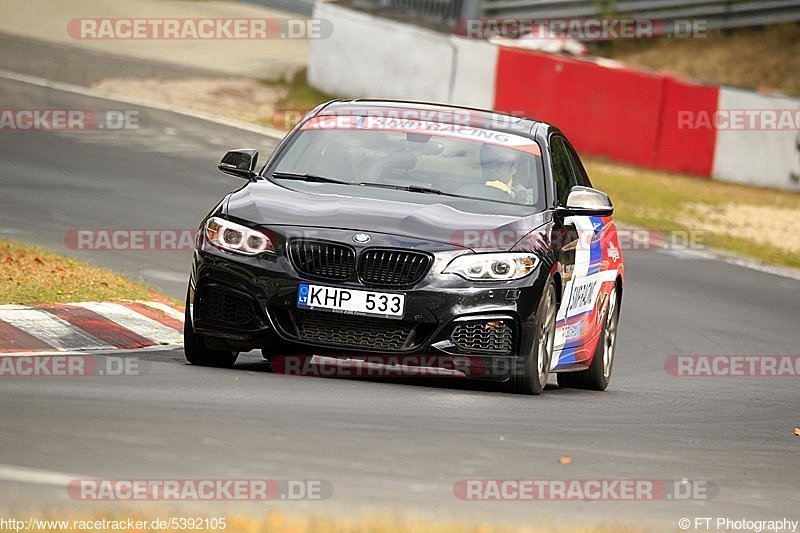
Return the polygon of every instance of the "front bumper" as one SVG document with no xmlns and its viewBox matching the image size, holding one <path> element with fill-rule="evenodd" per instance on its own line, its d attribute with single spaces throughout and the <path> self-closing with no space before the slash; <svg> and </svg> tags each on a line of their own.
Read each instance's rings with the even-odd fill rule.
<svg viewBox="0 0 800 533">
<path fill-rule="evenodd" d="M 284 233 L 271 228 L 276 255 L 247 257 L 204 246 L 195 251 L 188 301 L 195 330 L 216 347 L 242 351 L 259 348 L 276 355 L 298 354 L 355 357 L 410 355 L 436 356 L 435 361 L 446 361 L 450 358 L 478 357 L 502 365 L 530 351 L 533 340 L 533 319 L 548 273 L 537 270 L 522 280 L 484 283 L 470 282 L 456 275 L 440 273 L 453 258 L 467 251 L 450 245 L 378 235 L 363 248 L 383 246 L 424 251 L 434 258 L 428 274 L 413 286 L 402 289 L 373 288 L 357 280 L 327 281 L 305 275 L 297 270 L 286 252 L 286 241 L 280 237 Z M 357 316 L 299 309 L 296 304 L 299 284 L 304 282 L 337 287 L 404 293 L 407 298 L 402 320 Z M 315 237 L 337 242 L 347 242 L 353 231 L 314 229 Z"/>
</svg>

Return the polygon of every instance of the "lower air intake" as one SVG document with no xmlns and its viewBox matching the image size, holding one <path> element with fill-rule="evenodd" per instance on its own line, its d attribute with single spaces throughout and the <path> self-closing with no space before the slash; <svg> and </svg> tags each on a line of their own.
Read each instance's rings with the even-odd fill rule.
<svg viewBox="0 0 800 533">
<path fill-rule="evenodd" d="M 252 301 L 245 297 L 214 287 L 205 287 L 199 294 L 197 310 L 198 319 L 234 325 L 246 324 L 254 318 L 254 310 Z"/>
<path fill-rule="evenodd" d="M 451 341 L 462 351 L 472 353 L 503 354 L 510 354 L 513 349 L 513 321 L 502 320 L 483 320 L 465 321 L 457 323 L 450 336 Z"/>
</svg>

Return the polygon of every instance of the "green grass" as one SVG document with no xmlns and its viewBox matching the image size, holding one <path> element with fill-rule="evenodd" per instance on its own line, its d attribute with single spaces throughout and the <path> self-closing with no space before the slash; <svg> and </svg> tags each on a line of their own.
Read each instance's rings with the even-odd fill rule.
<svg viewBox="0 0 800 533">
<path fill-rule="evenodd" d="M 673 73 L 720 84 L 756 89 L 770 89 L 800 96 L 800 23 L 786 23 L 777 25 L 722 31 L 710 31 L 705 38 L 616 41 L 594 44 L 592 53 L 611 58 L 636 66 Z"/>
<path fill-rule="evenodd" d="M 111 271 L 58 255 L 40 248 L 0 239 L 0 304 L 26 304 L 124 299 L 163 299 L 146 286 L 128 279 Z"/>
<path fill-rule="evenodd" d="M 264 85 L 281 88 L 285 90 L 284 96 L 278 99 L 275 104 L 276 113 L 287 111 L 287 121 L 284 129 L 291 129 L 296 121 L 319 104 L 337 98 L 320 91 L 309 85 L 307 81 L 307 69 L 302 69 L 295 74 L 291 80 L 283 81 L 261 80 Z M 275 121 L 273 117 L 272 126 Z"/>
</svg>

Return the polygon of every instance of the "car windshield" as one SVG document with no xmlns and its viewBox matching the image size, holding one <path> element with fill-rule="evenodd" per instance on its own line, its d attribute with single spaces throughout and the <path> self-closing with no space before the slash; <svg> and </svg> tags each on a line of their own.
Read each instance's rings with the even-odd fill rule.
<svg viewBox="0 0 800 533">
<path fill-rule="evenodd" d="M 406 188 L 413 192 L 425 192 L 534 206 L 544 205 L 544 184 L 540 148 L 533 140 L 520 136 L 475 127 L 417 120 L 391 119 L 376 117 L 340 116 L 336 117 L 318 117 L 305 123 L 270 172 L 274 178 L 315 179 L 326 178 L 352 184 Z"/>
</svg>

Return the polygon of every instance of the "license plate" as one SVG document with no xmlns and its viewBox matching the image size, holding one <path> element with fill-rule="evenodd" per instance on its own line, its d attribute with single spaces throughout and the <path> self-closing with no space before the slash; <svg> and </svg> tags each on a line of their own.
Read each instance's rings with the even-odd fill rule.
<svg viewBox="0 0 800 533">
<path fill-rule="evenodd" d="M 297 304 L 300 308 L 358 315 L 377 316 L 398 319 L 402 318 L 404 310 L 405 294 L 376 292 L 324 286 L 309 284 L 299 284 Z"/>
</svg>

